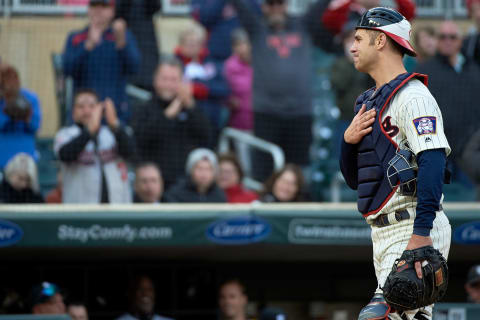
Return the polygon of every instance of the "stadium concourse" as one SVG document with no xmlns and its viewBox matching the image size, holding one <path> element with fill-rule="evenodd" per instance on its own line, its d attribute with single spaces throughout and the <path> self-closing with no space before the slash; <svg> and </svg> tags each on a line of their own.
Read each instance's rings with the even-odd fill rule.
<svg viewBox="0 0 480 320">
<path fill-rule="evenodd" d="M 233 319 L 353 320 L 378 287 L 373 273 L 371 229 L 356 208 L 357 193 L 345 184 L 339 164 L 343 134 L 354 116 L 353 107 L 359 94 L 376 85 L 368 75 L 355 70 L 351 50 L 358 18 L 370 7 L 387 4 L 380 0 L 194 0 L 188 1 L 166 0 L 17 0 L 0 2 L 0 225 L 0 320 L 121 319 L 176 320 Z M 478 171 L 480 126 L 474 108 L 480 94 L 479 61 L 480 0 L 459 2 L 396 0 L 388 2 L 413 24 L 411 39 L 418 57 L 404 57 L 406 71 L 429 74 L 429 88 L 438 103 L 451 152 L 447 166 L 451 182 L 443 185 L 443 207 L 452 227 L 452 243 L 449 256 L 450 282 L 445 299 L 435 308 L 433 319 L 480 319 L 478 304 L 474 305 L 477 282 L 475 266 L 480 263 L 480 181 Z M 384 123 L 384 130 L 394 133 L 395 123 Z M 420 123 L 430 130 L 425 118 Z"/>
</svg>

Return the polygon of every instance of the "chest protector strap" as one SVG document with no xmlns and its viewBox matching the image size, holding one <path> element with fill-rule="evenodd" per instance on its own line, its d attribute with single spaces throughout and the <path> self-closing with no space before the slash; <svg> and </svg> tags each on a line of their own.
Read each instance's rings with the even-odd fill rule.
<svg viewBox="0 0 480 320">
<path fill-rule="evenodd" d="M 413 79 L 419 79 L 427 86 L 427 76 L 416 73 L 405 73 L 398 76 L 375 91 L 375 88 L 370 89 L 360 95 L 355 104 L 355 113 L 358 113 L 362 105 L 366 104 L 366 111 L 372 109 L 376 109 L 376 119 L 372 126 L 373 131 L 363 137 L 362 141 L 358 145 L 358 158 L 357 162 L 358 172 L 358 198 L 357 203 L 358 209 L 365 217 L 369 215 L 377 213 L 385 205 L 395 192 L 398 186 L 391 187 L 387 177 L 388 162 L 394 157 L 398 146 L 392 138 L 386 132 L 382 125 L 382 115 L 391 100 L 399 90 L 409 81 Z"/>
</svg>

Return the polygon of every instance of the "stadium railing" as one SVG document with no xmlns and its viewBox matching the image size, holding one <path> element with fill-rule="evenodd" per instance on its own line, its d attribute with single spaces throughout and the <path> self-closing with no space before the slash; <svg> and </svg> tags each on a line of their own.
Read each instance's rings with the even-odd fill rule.
<svg viewBox="0 0 480 320">
<path fill-rule="evenodd" d="M 219 153 L 224 153 L 229 152 L 231 148 L 230 141 L 246 144 L 252 149 L 256 149 L 270 153 L 273 159 L 274 167 L 275 172 L 282 169 L 285 163 L 285 156 L 283 150 L 277 145 L 236 129 L 227 127 L 222 132 L 219 139 L 219 143 L 218 147 Z M 250 177 L 246 176 L 244 180 L 245 186 L 253 190 L 261 191 L 263 184 L 260 182 Z M 251 168 L 245 167 L 245 164 L 243 164 L 246 172 L 251 172 Z"/>
</svg>

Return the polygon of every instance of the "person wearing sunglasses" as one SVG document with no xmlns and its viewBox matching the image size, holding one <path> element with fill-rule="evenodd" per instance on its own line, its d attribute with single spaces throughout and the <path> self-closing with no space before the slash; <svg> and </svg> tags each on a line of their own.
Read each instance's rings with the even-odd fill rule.
<svg viewBox="0 0 480 320">
<path fill-rule="evenodd" d="M 60 291 L 57 285 L 50 282 L 45 281 L 35 286 L 34 286 L 31 292 L 31 300 L 32 314 L 43 314 L 58 315 L 66 313 L 66 308 L 64 303 L 63 296 Z"/>
<path fill-rule="evenodd" d="M 452 147 L 452 152 L 450 156 L 449 167 L 452 172 L 452 179 L 472 191 L 472 183 L 465 173 L 462 160 L 462 154 L 470 138 L 479 129 L 477 117 L 473 116 L 477 113 L 478 92 L 480 92 L 480 66 L 471 59 L 465 56 L 461 52 L 462 39 L 459 27 L 454 21 L 444 21 L 437 30 L 438 43 L 437 48 L 437 54 L 429 60 L 417 66 L 416 72 L 429 75 L 429 88 L 442 110 L 446 134 Z"/>
<path fill-rule="evenodd" d="M 312 44 L 327 48 L 332 47 L 328 44 L 331 39 L 330 33 L 323 28 L 320 19 L 328 5 L 329 1 L 325 0 L 314 1 L 303 16 L 293 17 L 287 13 L 287 0 L 263 0 L 261 9 L 264 15 L 258 15 L 248 4 L 247 0 L 229 0 L 236 10 L 239 18 L 250 39 L 252 51 L 253 85 L 252 102 L 254 125 L 253 132 L 255 136 L 276 144 L 284 150 L 287 162 L 306 167 L 309 163 L 309 149 L 312 138 L 312 69 Z M 255 164 L 252 175 L 259 181 L 263 181 L 270 176 L 273 171 L 271 159 L 265 152 L 255 152 L 252 159 Z"/>
</svg>

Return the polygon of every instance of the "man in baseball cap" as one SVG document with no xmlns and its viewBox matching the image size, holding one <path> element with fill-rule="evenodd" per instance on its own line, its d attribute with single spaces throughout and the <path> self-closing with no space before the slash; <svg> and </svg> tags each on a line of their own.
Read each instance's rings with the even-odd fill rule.
<svg viewBox="0 0 480 320">
<path fill-rule="evenodd" d="M 467 281 L 465 285 L 465 289 L 468 295 L 468 300 L 471 302 L 476 303 L 480 303 L 480 264 L 471 267 L 468 273 L 467 277 Z"/>
<path fill-rule="evenodd" d="M 63 297 L 57 285 L 46 281 L 34 286 L 31 292 L 31 298 L 32 314 L 66 314 L 66 308 L 63 299 Z"/>
</svg>

